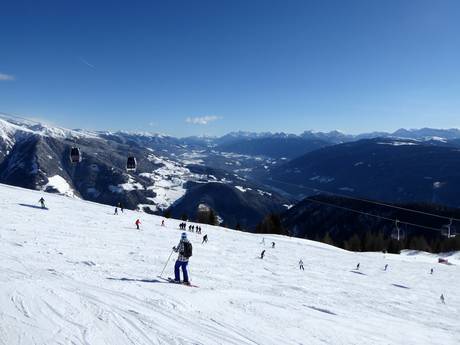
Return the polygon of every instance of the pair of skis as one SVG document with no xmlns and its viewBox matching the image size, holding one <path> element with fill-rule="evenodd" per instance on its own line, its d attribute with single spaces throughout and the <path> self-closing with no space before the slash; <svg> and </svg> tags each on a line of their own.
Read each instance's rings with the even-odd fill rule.
<svg viewBox="0 0 460 345">
<path fill-rule="evenodd" d="M 159 276 L 157 277 L 169 283 L 178 285 L 182 285 L 192 287 L 198 288 L 198 286 L 190 283 L 188 284 L 187 284 L 182 281 L 177 281 L 170 277 L 166 278 Z"/>
</svg>

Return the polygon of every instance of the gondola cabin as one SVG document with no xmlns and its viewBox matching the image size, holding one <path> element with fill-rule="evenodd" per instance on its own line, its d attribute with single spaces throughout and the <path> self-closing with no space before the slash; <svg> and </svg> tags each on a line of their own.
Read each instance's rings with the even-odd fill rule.
<svg viewBox="0 0 460 345">
<path fill-rule="evenodd" d="M 127 171 L 135 171 L 137 167 L 137 165 L 136 158 L 134 156 L 130 156 L 127 158 L 127 162 L 126 167 Z"/>
<path fill-rule="evenodd" d="M 71 163 L 76 164 L 80 162 L 81 162 L 82 158 L 80 150 L 76 147 L 72 147 L 70 151 L 70 159 Z"/>
</svg>

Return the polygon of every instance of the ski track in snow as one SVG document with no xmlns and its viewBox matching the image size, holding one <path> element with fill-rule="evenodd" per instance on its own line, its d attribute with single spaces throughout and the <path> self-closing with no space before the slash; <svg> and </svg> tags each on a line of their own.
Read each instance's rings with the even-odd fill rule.
<svg viewBox="0 0 460 345">
<path fill-rule="evenodd" d="M 257 235 L 202 225 L 204 234 L 208 234 L 210 242 L 201 246 L 201 235 L 188 233 L 195 250 L 189 266 L 192 281 L 200 288 L 192 288 L 170 284 L 157 278 L 181 233 L 178 229 L 179 221 L 168 219 L 162 228 L 160 217 L 129 211 L 114 217 L 112 207 L 55 195 L 0 185 L 2 221 L 0 228 L 0 344 L 91 344 L 182 344 L 406 344 L 459 344 L 460 286 L 459 267 L 436 264 L 436 257 L 428 255 L 385 255 L 381 253 L 353 253 L 315 242 L 273 235 Z M 43 194 L 49 211 L 18 205 L 35 203 Z M 172 276 L 175 253 L 166 269 L 164 276 Z M 141 231 L 135 230 L 134 221 L 138 217 L 142 220 Z M 299 271 L 297 264 L 302 257 L 306 271 Z M 357 262 L 361 263 L 360 274 L 353 274 Z M 264 247 L 267 253 L 263 260 L 257 258 Z M 441 304 L 439 298 L 442 292 L 446 298 L 446 305 Z M 276 242 L 275 250 L 268 245 L 272 240 Z M 389 266 L 388 272 L 382 270 L 386 262 Z M 431 267 L 435 268 L 434 276 L 428 273 Z M 260 244 L 263 236 L 267 245 Z"/>
</svg>

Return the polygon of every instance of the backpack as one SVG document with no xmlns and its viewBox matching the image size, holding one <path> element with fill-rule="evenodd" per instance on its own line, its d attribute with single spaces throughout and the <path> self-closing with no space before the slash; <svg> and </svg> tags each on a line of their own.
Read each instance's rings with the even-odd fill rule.
<svg viewBox="0 0 460 345">
<path fill-rule="evenodd" d="M 188 258 L 192 256 L 192 244 L 189 242 L 184 242 L 184 249 L 182 255 L 187 258 Z"/>
</svg>

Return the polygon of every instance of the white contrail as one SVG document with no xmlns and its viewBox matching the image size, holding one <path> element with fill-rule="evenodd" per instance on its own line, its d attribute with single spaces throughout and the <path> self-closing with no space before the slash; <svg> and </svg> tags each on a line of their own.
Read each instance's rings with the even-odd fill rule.
<svg viewBox="0 0 460 345">
<path fill-rule="evenodd" d="M 95 68 L 96 67 L 84 59 L 80 57 L 81 58 L 79 58 L 81 62 L 91 68 Z"/>
</svg>

